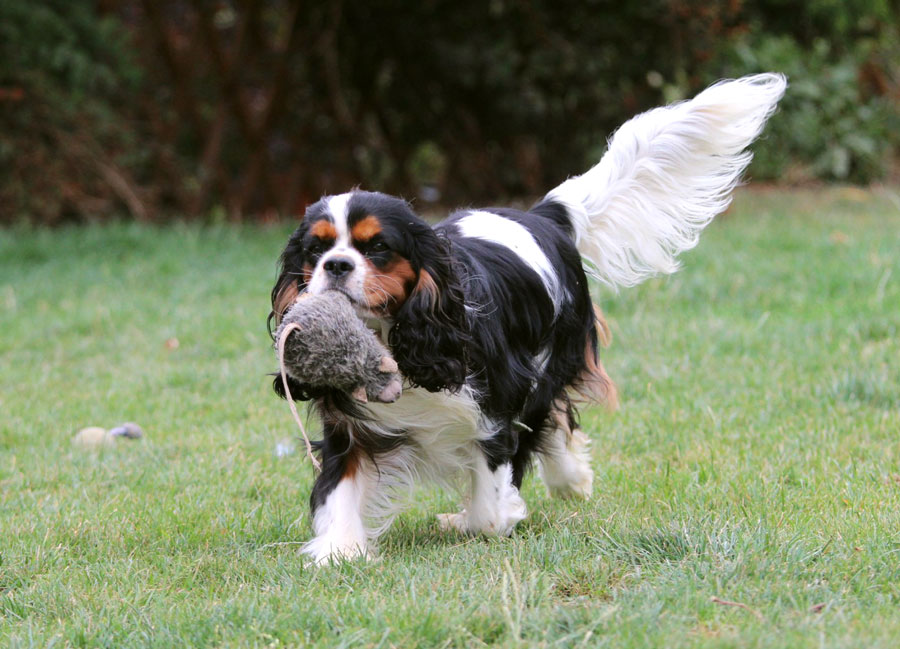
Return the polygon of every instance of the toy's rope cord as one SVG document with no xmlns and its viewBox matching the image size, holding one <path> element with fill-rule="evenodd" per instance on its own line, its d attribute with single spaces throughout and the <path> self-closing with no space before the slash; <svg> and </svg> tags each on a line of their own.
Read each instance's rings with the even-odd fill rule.
<svg viewBox="0 0 900 649">
<path fill-rule="evenodd" d="M 317 471 L 321 472 L 321 465 L 317 458 L 314 456 L 312 446 L 291 395 L 288 383 L 284 361 L 285 345 L 288 336 L 294 331 L 302 328 L 296 323 L 291 323 L 286 325 L 277 342 L 279 366 L 280 366 L 280 373 L 287 401 L 289 405 L 294 418 L 299 428 L 306 446 L 307 456 Z"/>
</svg>

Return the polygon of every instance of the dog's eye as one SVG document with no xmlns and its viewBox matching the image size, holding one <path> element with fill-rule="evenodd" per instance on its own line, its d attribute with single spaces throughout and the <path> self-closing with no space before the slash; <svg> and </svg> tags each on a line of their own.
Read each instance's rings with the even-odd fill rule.
<svg viewBox="0 0 900 649">
<path fill-rule="evenodd" d="M 314 239 L 309 245 L 307 249 L 309 255 L 313 258 L 318 258 L 326 250 L 327 246 L 325 242 L 319 239 Z"/>
<path fill-rule="evenodd" d="M 379 236 L 364 242 L 358 242 L 357 247 L 363 254 L 369 257 L 381 257 L 390 250 L 388 246 Z"/>
</svg>

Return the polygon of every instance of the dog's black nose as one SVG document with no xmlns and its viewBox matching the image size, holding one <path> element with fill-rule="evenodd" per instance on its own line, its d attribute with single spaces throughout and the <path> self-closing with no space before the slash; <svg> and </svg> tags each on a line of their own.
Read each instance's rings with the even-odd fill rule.
<svg viewBox="0 0 900 649">
<path fill-rule="evenodd" d="M 324 270 L 331 276 L 335 278 L 339 278 L 351 272 L 355 267 L 354 261 L 351 258 L 342 256 L 336 256 L 329 259 L 324 262 Z"/>
</svg>

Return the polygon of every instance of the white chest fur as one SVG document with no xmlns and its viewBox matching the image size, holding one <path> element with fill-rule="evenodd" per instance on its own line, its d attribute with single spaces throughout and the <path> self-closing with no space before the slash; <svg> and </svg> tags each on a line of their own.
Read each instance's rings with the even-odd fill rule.
<svg viewBox="0 0 900 649">
<path fill-rule="evenodd" d="M 404 435 L 408 441 L 409 460 L 421 476 L 439 479 L 448 477 L 448 473 L 455 472 L 469 464 L 473 456 L 474 446 L 478 441 L 488 439 L 493 433 L 491 422 L 484 417 L 470 389 L 463 387 L 460 391 L 453 393 L 442 391 L 433 393 L 421 388 L 406 388 L 398 401 L 390 404 L 367 403 L 366 410 L 371 419 L 364 424 L 377 434 L 392 435 Z"/>
</svg>

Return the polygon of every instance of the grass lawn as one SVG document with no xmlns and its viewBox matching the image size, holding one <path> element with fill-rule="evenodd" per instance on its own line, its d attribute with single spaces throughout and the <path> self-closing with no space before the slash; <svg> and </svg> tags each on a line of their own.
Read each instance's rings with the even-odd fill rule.
<svg viewBox="0 0 900 649">
<path fill-rule="evenodd" d="M 427 491 L 383 538 L 378 561 L 307 568 L 297 549 L 310 535 L 306 503 L 313 474 L 302 453 L 276 458 L 275 444 L 296 434 L 286 404 L 272 395 L 268 373 L 276 367 L 264 323 L 277 255 L 290 228 L 109 225 L 56 230 L 0 229 L 0 647 L 282 647 L 481 647 L 896 647 L 900 641 L 900 204 L 897 192 L 835 189 L 797 192 L 743 191 L 731 212 L 712 225 L 677 275 L 614 294 L 597 292 L 615 336 L 603 359 L 621 391 L 620 411 L 585 410 L 581 421 L 593 440 L 596 494 L 589 502 L 551 501 L 535 476 L 528 476 L 523 492 L 531 513 L 510 539 L 490 540 L 440 533 L 433 514 L 456 509 L 455 496 Z M 72 447 L 71 434 L 85 425 L 111 426 L 128 419 L 143 425 L 147 437 L 93 453 Z"/>
</svg>

